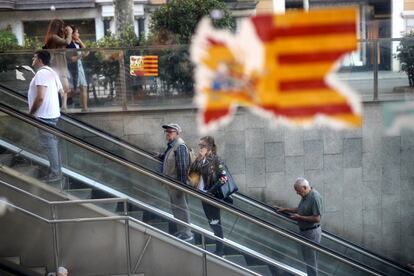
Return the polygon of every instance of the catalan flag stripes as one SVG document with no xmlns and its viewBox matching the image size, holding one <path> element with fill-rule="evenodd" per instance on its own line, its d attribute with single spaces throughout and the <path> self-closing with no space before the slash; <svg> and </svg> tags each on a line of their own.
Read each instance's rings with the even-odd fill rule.
<svg viewBox="0 0 414 276">
<path fill-rule="evenodd" d="M 252 20 L 259 38 L 264 42 L 266 66 L 269 70 L 269 77 L 273 80 L 267 82 L 261 93 L 262 104 L 265 109 L 279 115 L 305 120 L 311 120 L 317 114 L 323 114 L 333 117 L 337 117 L 349 124 L 360 125 L 361 121 L 359 114 L 354 114 L 350 104 L 346 97 L 334 90 L 326 81 L 326 77 L 336 60 L 344 54 L 356 49 L 356 11 L 352 9 L 343 9 L 339 15 L 337 10 L 331 10 L 327 9 L 308 13 L 294 12 L 283 15 L 274 15 L 255 17 Z M 268 91 L 275 91 L 269 94 Z"/>
<path fill-rule="evenodd" d="M 144 76 L 158 76 L 158 56 L 144 56 L 144 65 L 143 69 L 144 73 Z"/>
</svg>

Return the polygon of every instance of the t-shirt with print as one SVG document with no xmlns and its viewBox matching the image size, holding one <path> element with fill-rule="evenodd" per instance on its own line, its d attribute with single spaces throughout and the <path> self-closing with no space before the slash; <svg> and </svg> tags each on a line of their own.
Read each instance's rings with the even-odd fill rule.
<svg viewBox="0 0 414 276">
<path fill-rule="evenodd" d="M 43 66 L 45 67 L 40 68 L 30 83 L 28 94 L 28 99 L 29 109 L 31 108 L 37 95 L 37 86 L 45 86 L 47 87 L 42 104 L 40 106 L 34 115 L 37 117 L 42 118 L 48 119 L 57 118 L 60 116 L 59 99 L 58 92 L 62 89 L 62 85 L 56 72 L 48 66 Z"/>
<path fill-rule="evenodd" d="M 312 188 L 312 189 L 300 202 L 298 208 L 298 213 L 299 215 L 308 216 L 318 216 L 318 215 L 322 216 L 323 208 L 322 198 L 320 194 L 316 190 Z M 305 221 L 298 221 L 298 224 L 299 228 L 304 229 L 312 227 L 320 223 L 307 222 Z"/>
</svg>

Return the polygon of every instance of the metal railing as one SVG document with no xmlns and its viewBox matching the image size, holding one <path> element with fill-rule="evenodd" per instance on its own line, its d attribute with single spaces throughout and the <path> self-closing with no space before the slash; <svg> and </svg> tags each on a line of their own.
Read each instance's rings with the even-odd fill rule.
<svg viewBox="0 0 414 276">
<path fill-rule="evenodd" d="M 0 184 L 48 205 L 51 209 L 52 219 L 48 219 L 13 204 L 0 198 L 0 202 L 26 214 L 53 226 L 53 240 L 54 262 L 56 269 L 59 265 L 59 261 L 58 232 L 56 228 L 56 224 L 69 223 L 100 222 L 101 221 L 124 221 L 125 225 L 126 262 L 128 275 L 136 273 L 146 249 L 150 241 L 150 237 L 146 242 L 144 247 L 133 268 L 130 263 L 131 261 L 131 254 L 130 247 L 131 241 L 129 231 L 132 226 L 128 223 L 131 221 L 164 236 L 168 236 L 179 242 L 184 243 L 183 241 L 135 218 L 128 216 L 127 205 L 129 203 L 137 204 L 135 201 L 131 202 L 129 198 L 115 198 L 93 199 L 62 201 L 49 201 L 5 182 L 0 179 Z M 85 204 L 90 203 L 94 204 L 103 203 L 123 203 L 125 216 L 113 216 L 85 218 L 81 217 L 66 219 L 58 219 L 55 206 Z M 207 265 L 207 255 L 221 260 L 251 275 L 261 275 L 244 267 L 229 261 L 212 253 L 207 251 L 206 246 L 206 237 L 212 239 L 219 240 L 228 245 L 232 244 L 227 241 L 217 237 L 205 231 L 203 231 L 191 225 L 171 217 L 167 218 L 172 220 L 176 223 L 190 227 L 193 231 L 201 234 L 202 238 L 202 248 L 186 243 L 190 247 L 202 253 L 203 263 Z M 279 262 L 272 260 L 252 251 L 246 251 L 244 252 L 265 262 L 296 275 L 305 276 L 306 274 L 298 270 L 285 265 Z M 157 209 L 141 204 L 140 207 L 151 211 L 157 213 Z M 203 275 L 208 275 L 207 266 L 203 265 Z M 145 231 L 152 237 L 152 232 Z M 165 217 L 161 212 L 157 214 Z"/>
<path fill-rule="evenodd" d="M 53 52 L 64 51 L 67 57 L 82 52 L 90 53 L 82 59 L 87 77 L 88 93 L 92 107 L 97 107 L 96 111 L 121 111 L 151 108 L 194 108 L 192 101 L 193 93 L 192 66 L 189 56 L 188 45 L 169 45 L 167 46 L 159 46 L 128 48 L 103 48 L 56 50 L 49 50 Z M 377 39 L 358 40 L 358 51 L 347 54 L 341 59 L 339 68 L 336 73 L 336 77 L 356 90 L 365 101 L 391 100 L 405 98 L 400 93 L 391 91 L 396 87 L 408 85 L 408 78 L 405 73 L 399 72 L 396 45 L 408 38 L 381 38 Z M 130 75 L 129 57 L 134 55 L 157 55 L 159 59 L 159 74 L 156 78 Z M 9 64 L 9 69 L 14 71 L 17 67 L 21 72 L 26 72 L 22 65 L 30 66 L 33 53 L 28 51 L 11 51 L 0 54 L 0 63 Z M 2 72 L 0 76 L 0 82 L 14 88 L 19 87 L 20 92 L 26 93 L 31 77 L 27 77 L 25 81 L 20 81 L 15 78 L 7 79 L 6 72 Z M 76 103 L 78 97 L 72 96 Z"/>
<path fill-rule="evenodd" d="M 67 134 L 61 132 L 54 128 L 40 122 L 26 115 L 0 103 L 0 111 L 1 111 L 38 128 L 53 134 L 80 147 L 85 149 L 140 173 L 168 186 L 185 193 L 219 208 L 255 224 L 265 229 L 289 239 L 299 244 L 315 250 L 358 269 L 373 275 L 382 275 L 371 269 L 357 263 L 348 258 L 312 242 L 305 240 L 297 234 L 280 228 L 240 211 L 235 208 L 222 203 L 188 187 L 181 185 L 177 182 L 169 180 L 162 176 L 123 159 L 122 159 L 95 147 Z"/>
<path fill-rule="evenodd" d="M 148 158 L 154 162 L 160 163 L 161 162 L 148 153 L 131 145 L 108 134 L 75 119 L 67 116 L 66 115 L 62 115 L 61 119 L 102 138 L 108 140 L 112 143 L 114 143 L 123 148 L 131 151 L 137 154 Z M 324 230 L 323 230 L 322 234 L 324 238 L 326 238 L 340 245 L 342 245 L 349 249 L 353 250 L 363 255 L 385 264 L 396 268 L 397 269 L 402 269 L 390 261 L 376 255 L 356 245 L 343 240 L 339 238 Z M 261 210 L 272 214 L 284 220 L 288 221 L 293 224 L 297 224 L 296 222 L 278 213 L 272 208 L 263 203 L 252 200 L 244 195 L 236 193 L 232 196 L 241 201 L 251 205 Z M 3 92 L 21 101 L 27 101 L 25 96 L 20 95 L 11 90 L 5 87 L 0 84 L 0 88 L 1 87 L 7 91 Z"/>
</svg>

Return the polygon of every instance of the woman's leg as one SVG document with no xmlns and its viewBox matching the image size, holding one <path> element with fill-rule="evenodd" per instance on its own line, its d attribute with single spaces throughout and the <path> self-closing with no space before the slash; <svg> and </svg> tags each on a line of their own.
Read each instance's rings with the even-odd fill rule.
<svg viewBox="0 0 414 276">
<path fill-rule="evenodd" d="M 210 226 L 217 237 L 223 238 L 223 232 L 221 224 L 220 211 L 220 209 L 214 206 L 204 202 L 202 202 L 202 205 Z M 223 255 L 223 246 L 222 242 L 218 241 L 216 241 L 216 247 L 215 254 L 222 255 Z"/>
<path fill-rule="evenodd" d="M 68 78 L 66 77 L 60 77 L 63 89 L 64 93 L 63 91 L 62 104 L 61 109 L 64 111 L 68 110 L 67 109 L 67 104 L 68 94 L 70 89 L 69 87 Z"/>
<path fill-rule="evenodd" d="M 85 86 L 80 86 L 80 97 L 82 109 L 82 111 L 87 111 L 88 109 L 88 100 L 87 87 Z"/>
</svg>

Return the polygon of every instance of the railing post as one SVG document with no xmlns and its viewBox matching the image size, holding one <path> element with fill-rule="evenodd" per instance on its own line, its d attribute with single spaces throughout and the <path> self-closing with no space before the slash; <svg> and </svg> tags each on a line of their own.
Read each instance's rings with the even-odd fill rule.
<svg viewBox="0 0 414 276">
<path fill-rule="evenodd" d="M 53 243 L 54 259 L 55 271 L 57 271 L 59 266 L 59 250 L 58 241 L 57 224 L 55 223 L 52 224 L 53 239 Z M 55 220 L 57 216 L 56 217 L 56 212 L 55 205 L 51 205 L 51 207 L 52 219 Z"/>
<path fill-rule="evenodd" d="M 204 251 L 202 254 L 203 273 L 203 276 L 207 276 L 207 255 Z M 206 248 L 206 244 L 205 237 L 202 233 L 201 237 L 202 243 L 202 247 L 204 250 L 208 250 Z"/>
<path fill-rule="evenodd" d="M 130 262 L 131 258 L 130 245 L 129 224 L 128 212 L 127 205 L 127 199 L 125 199 L 124 202 L 124 215 L 128 217 L 125 220 L 125 230 L 126 248 L 127 267 L 127 274 L 130 275 L 131 273 L 131 267 Z"/>
<path fill-rule="evenodd" d="M 378 100 L 378 66 L 379 68 L 378 61 L 378 53 L 379 53 L 378 49 L 379 45 L 378 40 L 375 40 L 374 43 L 374 51 L 373 70 L 373 100 L 376 101 Z"/>
</svg>

